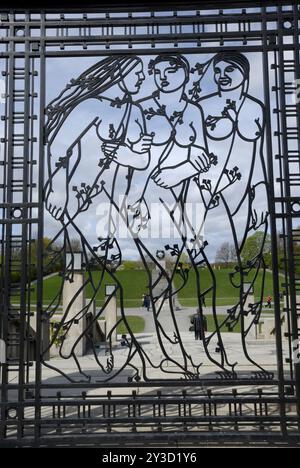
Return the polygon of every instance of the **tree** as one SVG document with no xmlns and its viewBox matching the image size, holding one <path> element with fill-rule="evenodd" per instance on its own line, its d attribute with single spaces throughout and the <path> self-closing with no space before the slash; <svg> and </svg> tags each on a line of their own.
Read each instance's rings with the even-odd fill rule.
<svg viewBox="0 0 300 468">
<path fill-rule="evenodd" d="M 271 247 L 271 238 L 268 233 L 265 238 L 265 233 L 261 231 L 257 231 L 256 233 L 249 237 L 246 241 L 243 249 L 241 255 L 242 262 L 245 264 L 249 261 L 253 260 L 256 257 L 262 252 L 265 260 L 266 264 L 271 267 L 272 262 Z"/>
<path fill-rule="evenodd" d="M 82 244 L 80 239 L 76 238 L 72 238 L 69 243 L 69 249 L 70 247 L 73 252 L 80 252 L 82 249 Z"/>
<path fill-rule="evenodd" d="M 230 242 L 223 242 L 217 251 L 215 261 L 216 263 L 220 263 L 224 264 L 227 268 L 231 262 L 232 263 L 236 261 L 236 250 L 234 245 L 229 243 Z"/>
<path fill-rule="evenodd" d="M 49 238 L 44 236 L 43 241 L 43 248 L 42 246 L 43 254 L 43 267 L 45 275 L 61 270 L 63 262 L 63 244 L 60 244 L 58 240 L 54 242 Z M 37 255 L 38 253 L 39 243 L 36 238 L 31 244 L 29 248 L 30 249 L 31 267 L 31 273 L 34 278 L 36 275 Z"/>
<path fill-rule="evenodd" d="M 191 267 L 189 255 L 185 252 L 182 252 L 179 259 L 179 265 L 180 265 L 182 269 L 187 270 L 185 269 L 190 269 Z"/>
<path fill-rule="evenodd" d="M 237 255 L 236 248 L 234 244 L 230 244 L 230 262 L 232 263 L 236 263 L 237 261 Z"/>
</svg>

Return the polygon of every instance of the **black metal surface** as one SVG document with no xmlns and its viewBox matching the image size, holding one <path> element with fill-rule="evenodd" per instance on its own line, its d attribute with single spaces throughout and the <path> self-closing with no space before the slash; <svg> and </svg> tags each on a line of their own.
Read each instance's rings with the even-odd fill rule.
<svg viewBox="0 0 300 468">
<path fill-rule="evenodd" d="M 110 2 L 93 0 L 89 0 L 85 6 L 87 10 L 105 10 L 110 11 L 116 9 L 120 11 L 128 10 L 141 11 L 150 9 L 149 5 L 138 0 L 130 0 L 125 7 L 123 2 L 114 0 Z M 179 1 L 165 0 L 163 5 L 159 2 L 155 0 L 151 3 L 151 9 L 156 10 L 188 10 L 195 8 L 200 9 L 211 8 L 211 2 L 208 0 L 190 0 L 188 7 Z M 56 10 L 57 11 L 80 11 L 80 7 L 69 0 L 65 0 L 61 2 L 55 0 L 51 2 L 44 2 L 43 7 L 44 11 Z M 216 0 L 213 4 L 213 8 L 242 8 L 249 7 L 249 0 Z M 15 9 L 22 10 L 28 9 L 33 10 L 38 10 L 42 9 L 33 2 L 27 1 L 25 5 L 17 0 L 12 0 L 9 5 L 3 5 L 3 10 Z M 292 3 L 287 0 L 253 0 L 250 7 L 263 7 L 269 5 L 287 5 Z"/>
<path fill-rule="evenodd" d="M 254 10 L 254 2 L 237 2 L 236 9 L 208 12 L 202 5 L 199 11 L 173 11 L 163 16 L 156 12 L 146 15 L 138 9 L 115 16 L 109 14 L 89 15 L 89 9 L 75 15 L 4 11 L 1 15 L 0 61 L 6 85 L 3 121 L 1 192 L 1 290 L 0 337 L 6 344 L 6 362 L 1 364 L 1 401 L 0 444 L 23 445 L 55 445 L 59 434 L 67 445 L 86 444 L 128 444 L 145 436 L 148 444 L 155 443 L 155 431 L 170 441 L 201 444 L 211 440 L 262 440 L 277 443 L 299 443 L 300 397 L 300 364 L 294 361 L 299 345 L 299 292 L 298 257 L 295 248 L 299 235 L 299 105 L 290 101 L 294 80 L 299 79 L 299 4 L 283 7 L 286 2 L 273 2 Z M 64 343 L 71 328 L 87 315 L 91 302 L 70 319 L 70 304 L 51 339 L 47 338 L 49 322 L 61 303 L 64 284 L 73 279 L 74 270 L 65 260 L 67 251 L 75 260 L 70 231 L 77 233 L 88 278 L 81 288 L 91 288 L 95 298 L 107 279 L 116 284 L 121 298 L 119 323 L 125 326 L 124 361 L 120 369 L 117 365 L 110 333 L 105 357 L 99 357 L 97 345 L 90 333 L 92 323 L 85 329 L 79 340 L 87 339 L 98 369 L 96 379 L 83 367 L 76 355 L 77 340 L 70 353 L 64 352 Z M 154 325 L 161 358 L 155 363 L 140 339 L 132 331 L 126 316 L 124 290 L 115 273 L 122 260 L 122 248 L 114 235 L 109 216 L 107 234 L 92 245 L 84 235 L 79 216 L 98 200 L 105 201 L 127 226 L 130 238 L 147 272 Z M 191 188 L 197 189 L 204 208 L 205 223 L 220 205 L 229 224 L 236 257 L 232 283 L 238 291 L 238 301 L 228 312 L 225 321 L 218 318 L 213 262 L 197 226 L 192 225 L 185 210 Z M 264 282 L 267 269 L 263 253 L 268 231 L 271 235 L 274 288 L 277 369 L 265 369 L 251 351 L 246 340 L 260 318 L 264 302 Z M 179 290 L 173 283 L 175 271 L 179 271 L 182 289 L 192 274 L 198 277 L 200 265 L 210 271 L 210 287 L 204 288 L 199 277 L 197 283 L 200 332 L 203 337 L 203 356 L 190 356 L 176 319 L 173 298 Z M 152 248 L 142 237 L 149 224 L 149 186 L 157 190 L 157 200 L 166 208 L 170 198 L 179 211 L 178 222 L 171 210 L 165 212 L 178 231 L 180 243 Z M 68 82 L 63 82 L 55 98 L 47 101 L 47 60 L 68 57 L 94 57 L 94 64 Z M 93 132 L 99 140 L 98 171 L 91 183 L 79 179 L 83 186 L 73 182 L 85 157 L 81 150 L 83 137 Z M 45 306 L 43 298 L 43 277 L 47 250 L 64 261 L 59 290 L 50 306 Z M 80 112 L 97 100 L 97 111 L 90 121 L 80 123 L 82 128 L 60 153 L 55 152 L 56 136 L 75 120 L 80 122 Z M 240 326 L 241 356 L 247 360 L 249 368 L 247 372 L 229 358 L 221 327 L 233 328 L 238 322 Z M 248 56 L 255 52 L 262 61 L 262 97 L 251 94 L 251 65 Z M 263 232 L 260 252 L 245 265 L 241 259 L 242 249 L 249 236 L 258 229 Z M 251 154 L 249 170 L 243 171 L 231 163 L 233 148 L 238 139 Z M 73 362 L 76 378 L 49 361 L 49 352 L 58 343 L 61 361 Z M 157 88 L 155 93 L 140 100 L 135 97 L 147 73 L 154 77 Z M 213 296 L 212 309 L 214 332 L 204 332 L 203 305 L 209 294 Z M 44 244 L 44 218 L 49 213 L 58 229 L 46 250 Z M 204 96 L 200 85 L 212 69 L 218 92 Z M 146 179 L 140 197 L 131 200 L 130 195 L 136 177 Z M 159 316 L 167 303 L 173 333 L 165 331 Z M 164 270 L 160 259 L 169 252 L 175 260 L 172 272 Z M 126 190 L 121 201 L 116 199 L 116 190 L 126 174 Z M 62 379 L 52 384 L 42 377 L 47 368 Z M 179 261 L 183 252 L 188 256 L 191 270 L 186 272 Z M 37 293 L 33 296 L 31 277 L 33 267 L 37 269 Z M 91 273 L 98 268 L 107 275 L 94 284 Z M 253 287 L 261 291 L 255 304 L 247 304 Z M 186 151 L 186 158 L 175 164 L 168 157 Z M 93 323 L 104 314 L 109 298 L 97 310 Z M 160 142 L 157 126 L 169 129 L 166 139 Z M 118 87 L 118 97 L 108 97 L 105 93 L 114 86 Z M 57 202 L 56 193 L 64 185 L 66 198 Z M 205 359 L 214 370 L 206 376 L 202 368 Z M 217 155 L 212 149 L 221 142 L 227 150 Z M 288 341 L 289 357 L 285 363 L 283 339 Z M 170 94 L 177 106 L 169 112 L 168 87 Z M 12 272 L 20 274 L 19 285 L 11 282 Z M 220 171 L 216 183 L 209 178 L 212 170 Z M 57 252 L 52 248 L 60 237 L 65 240 Z M 154 148 L 161 153 L 156 164 L 152 164 Z M 255 203 L 265 199 L 265 209 L 259 212 Z M 154 263 L 159 277 L 154 281 L 150 271 Z M 37 256 L 33 259 L 31 245 L 37 241 Z M 232 193 L 238 193 L 238 203 L 232 208 Z M 287 322 L 287 335 L 282 334 L 282 318 Z M 283 306 L 278 292 L 283 289 L 286 300 Z M 32 332 L 31 317 L 35 312 L 36 328 Z M 188 175 L 184 175 L 183 161 L 189 163 Z M 240 74 L 236 86 L 232 84 L 234 73 Z M 279 258 L 279 243 L 283 246 L 284 258 Z M 119 387 L 125 391 L 120 396 L 112 392 Z M 278 271 L 283 260 L 284 281 Z M 238 229 L 243 229 L 242 242 L 238 241 Z M 164 288 L 157 294 L 157 285 L 164 281 Z M 21 263 L 15 259 L 15 251 L 20 252 Z M 242 179 L 244 188 L 234 192 Z M 126 154 L 127 162 L 121 161 L 120 153 Z M 252 277 L 245 290 L 245 278 Z"/>
</svg>

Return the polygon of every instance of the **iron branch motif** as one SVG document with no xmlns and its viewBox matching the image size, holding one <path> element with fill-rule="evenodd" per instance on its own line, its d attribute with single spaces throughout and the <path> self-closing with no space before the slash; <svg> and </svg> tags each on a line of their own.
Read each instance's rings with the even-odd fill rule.
<svg viewBox="0 0 300 468">
<path fill-rule="evenodd" d="M 139 93 L 145 79 L 145 63 L 137 56 L 109 57 L 97 63 L 69 83 L 46 108 L 47 122 L 45 131 L 48 147 L 48 179 L 45 189 L 46 208 L 59 224 L 57 237 L 64 236 L 64 246 L 61 255 L 70 247 L 70 231 L 77 232 L 85 258 L 87 281 L 84 287 L 92 287 L 94 300 L 108 277 L 117 284 L 121 297 L 120 309 L 121 317 L 114 329 L 121 324 L 127 329 L 123 340 L 124 358 L 122 364 L 118 364 L 109 338 L 105 356 L 99 354 L 88 329 L 84 331 L 82 339 L 87 338 L 103 379 L 112 380 L 130 368 L 133 373 L 127 381 L 151 380 L 151 370 L 159 370 L 166 378 L 201 379 L 200 370 L 205 358 L 215 367 L 219 379 L 237 378 L 239 362 L 230 362 L 223 336 L 225 327 L 231 332 L 237 324 L 241 325 L 241 349 L 254 370 L 266 375 L 265 370 L 249 356 L 246 339 L 251 329 L 258 323 L 262 308 L 263 295 L 245 311 L 244 305 L 249 295 L 243 289 L 245 274 L 252 276 L 253 287 L 266 277 L 263 249 L 245 265 L 242 259 L 242 247 L 253 232 L 262 229 L 267 232 L 269 210 L 259 211 L 257 192 L 267 190 L 263 150 L 264 112 L 262 102 L 249 94 L 250 64 L 246 56 L 235 52 L 220 52 L 203 64 L 197 63 L 192 67 L 183 55 L 160 55 L 149 61 L 148 72 L 153 78 L 154 92 L 140 100 Z M 131 240 L 146 272 L 152 309 L 154 342 L 162 356 L 159 360 L 151 355 L 130 327 L 125 306 L 126 292 L 115 272 L 122 263 L 122 244 L 117 238 L 113 214 L 117 214 L 126 226 Z M 209 223 L 217 210 L 229 225 L 237 259 L 235 268 L 227 277 L 238 293 L 237 302 L 229 308 L 226 319 L 220 319 L 217 302 L 217 280 L 209 240 L 201 239 L 199 227 L 193 225 L 186 208 L 189 193 L 196 189 L 204 207 L 203 223 Z M 198 309 L 203 321 L 206 312 L 203 303 L 210 299 L 213 331 L 202 330 L 203 344 L 202 354 L 192 356 L 187 348 L 173 301 L 190 281 L 195 281 Z M 150 207 L 153 200 L 161 204 L 178 234 L 180 242 L 161 246 L 158 250 L 168 253 L 173 259 L 172 269 L 168 271 L 156 254 L 157 247 L 143 240 L 142 234 L 148 231 L 151 220 Z M 107 233 L 90 244 L 80 224 L 80 214 L 89 213 L 94 203 L 108 203 Z M 75 121 L 80 128 L 76 139 L 65 143 L 65 152 L 56 153 L 56 141 L 68 134 Z M 83 149 L 83 138 L 95 138 L 95 159 L 88 161 Z M 93 178 L 88 181 L 75 179 L 86 164 L 94 164 Z M 61 330 L 65 331 L 64 341 L 75 320 L 68 320 L 68 309 L 58 328 L 56 338 Z M 214 78 L 215 93 L 205 95 L 203 84 L 210 72 Z M 74 359 L 82 378 L 89 378 L 80 368 L 74 344 L 70 357 Z M 126 187 L 121 202 L 117 197 L 119 183 L 126 181 Z M 80 113 L 89 109 L 89 122 L 78 120 Z M 243 162 L 236 164 L 239 145 L 243 145 Z M 104 313 L 107 300 L 96 313 L 93 323 Z M 170 331 L 164 329 L 162 315 L 168 315 Z M 204 269 L 209 277 L 209 285 L 204 287 L 202 278 Z M 188 258 L 189 268 L 184 268 L 181 259 L 183 253 Z M 106 92 L 117 89 L 120 95 L 112 99 Z M 85 307 L 76 317 L 80 320 L 88 313 Z M 64 270 L 61 278 L 67 282 L 71 276 Z M 198 77 L 188 90 L 188 84 L 196 73 Z M 154 265 L 158 272 L 155 279 L 150 264 Z M 167 208 L 169 198 L 177 209 Z M 139 194 L 132 189 L 142 182 Z M 248 314 L 254 318 L 249 324 L 245 324 Z M 231 196 L 234 188 L 238 201 Z M 181 278 L 176 287 L 175 277 Z M 154 165 L 155 152 L 159 155 Z M 97 273 L 96 283 L 92 271 Z"/>
</svg>

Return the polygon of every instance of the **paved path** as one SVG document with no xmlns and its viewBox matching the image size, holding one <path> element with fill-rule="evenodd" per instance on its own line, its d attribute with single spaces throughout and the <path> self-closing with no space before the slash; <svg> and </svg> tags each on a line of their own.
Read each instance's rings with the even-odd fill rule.
<svg viewBox="0 0 300 468">
<path fill-rule="evenodd" d="M 165 359 L 155 333 L 142 333 L 135 336 L 146 355 L 156 367 L 164 359 L 164 364 L 162 369 L 152 367 L 147 365 L 147 374 L 150 379 L 165 379 L 170 378 L 169 371 L 174 379 L 182 379 L 177 362 L 182 362 L 182 356 L 178 344 L 174 344 L 164 341 L 164 347 L 170 359 Z M 181 338 L 187 355 L 191 356 L 196 365 L 202 363 L 201 372 L 202 377 L 213 374 L 220 369 L 209 360 L 204 349 L 202 341 L 196 341 L 192 333 L 181 333 Z M 240 334 L 223 333 L 222 337 L 229 361 L 233 363 L 237 362 L 237 372 L 259 371 L 258 367 L 252 364 L 243 353 Z M 267 342 L 263 341 L 248 342 L 248 349 L 250 357 L 268 371 L 276 372 L 276 344 L 274 339 Z M 54 358 L 49 361 L 53 369 L 44 368 L 43 373 L 44 382 L 51 383 L 66 383 L 65 379 L 57 373 L 54 369 L 58 369 L 76 380 L 82 378 L 73 359 L 64 359 Z M 128 377 L 135 374 L 135 370 L 131 367 L 126 368 L 119 375 L 118 370 L 124 366 L 128 357 L 128 350 L 121 345 L 121 336 L 118 336 L 118 343 L 114 348 L 114 369 L 110 376 L 116 375 L 116 381 L 123 384 L 127 382 Z M 106 378 L 96 361 L 93 353 L 79 358 L 80 365 L 92 378 L 92 382 L 99 381 Z M 98 358 L 101 365 L 105 368 L 109 359 L 107 352 L 107 346 L 103 343 L 98 352 Z M 221 358 L 217 350 L 217 338 L 213 338 L 210 348 L 211 357 L 217 361 Z M 139 374 L 142 375 L 142 364 L 137 353 L 131 362 L 135 369 L 139 369 Z M 284 357 L 288 357 L 288 350 L 287 341 L 284 341 Z M 34 381 L 35 376 L 33 370 L 30 370 L 31 380 Z M 187 367 L 192 372 L 196 371 L 191 363 Z M 124 388 L 116 388 L 114 392 L 124 392 Z"/>
<path fill-rule="evenodd" d="M 182 308 L 179 310 L 175 310 L 174 312 L 176 320 L 179 330 L 188 332 L 190 325 L 190 317 L 196 313 L 196 307 L 189 307 L 187 308 Z M 155 329 L 153 318 L 153 315 L 151 309 L 149 312 L 143 308 L 126 308 L 126 315 L 131 315 L 140 316 L 145 320 L 145 324 L 144 333 L 153 333 Z M 172 319 L 169 311 L 165 308 L 159 313 L 159 321 L 165 331 L 169 332 L 172 328 Z M 226 315 L 227 311 L 231 306 L 221 306 L 217 307 L 217 311 L 218 315 Z M 212 315 L 212 310 L 208 307 L 204 309 L 204 315 Z"/>
<path fill-rule="evenodd" d="M 140 316 L 145 320 L 145 324 L 144 333 L 154 333 L 155 328 L 152 311 L 148 311 L 144 308 L 140 307 L 141 308 L 125 308 L 126 315 Z M 197 309 L 194 307 L 186 307 L 174 311 L 175 316 L 178 326 L 179 330 L 184 331 L 188 331 L 190 326 L 190 317 L 195 314 Z M 170 331 L 172 327 L 172 321 L 170 313 L 164 308 L 159 315 L 159 321 L 163 328 L 166 332 Z M 219 306 L 216 308 L 218 316 L 223 315 L 227 315 L 227 311 L 233 306 Z M 204 314 L 208 316 L 212 315 L 212 307 L 204 307 L 203 310 Z M 267 313 L 272 313 L 272 310 L 266 309 Z"/>
</svg>

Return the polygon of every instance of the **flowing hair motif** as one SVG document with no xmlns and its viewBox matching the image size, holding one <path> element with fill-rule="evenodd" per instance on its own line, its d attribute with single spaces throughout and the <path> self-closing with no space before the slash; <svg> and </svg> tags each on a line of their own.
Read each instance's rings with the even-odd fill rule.
<svg viewBox="0 0 300 468">
<path fill-rule="evenodd" d="M 135 68 L 142 60 L 136 56 L 129 57 L 127 56 L 118 56 L 117 58 L 113 57 L 109 57 L 97 63 L 85 71 L 76 79 L 72 79 L 59 96 L 49 103 L 46 109 L 47 120 L 45 129 L 47 141 L 51 144 L 60 128 L 63 123 L 74 108 L 79 104 L 88 98 L 92 98 L 106 91 L 110 88 L 122 82 L 123 78 Z"/>
</svg>

